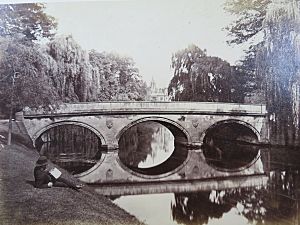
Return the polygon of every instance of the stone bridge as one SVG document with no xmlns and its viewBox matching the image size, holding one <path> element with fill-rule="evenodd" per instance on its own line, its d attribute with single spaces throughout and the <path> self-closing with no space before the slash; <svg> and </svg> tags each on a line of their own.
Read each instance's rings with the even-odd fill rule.
<svg viewBox="0 0 300 225">
<path fill-rule="evenodd" d="M 89 183 L 99 183 L 160 181 L 202 179 L 221 177 L 260 174 L 264 172 L 261 160 L 261 151 L 257 150 L 254 157 L 246 165 L 235 168 L 220 168 L 210 163 L 202 147 L 204 143 L 214 148 L 210 139 L 217 138 L 216 135 L 222 136 L 223 132 L 225 138 L 232 137 L 232 141 L 239 145 L 250 143 L 268 142 L 267 114 L 265 105 L 257 105 L 225 103 L 191 102 L 100 102 L 94 103 L 63 104 L 57 109 L 48 111 L 28 109 L 24 111 L 24 124 L 35 146 L 39 137 L 52 128 L 67 125 L 74 125 L 86 128 L 99 138 L 101 145 L 101 149 L 105 149 L 99 160 L 89 169 L 76 175 L 83 181 Z M 187 148 L 184 160 L 178 165 L 169 171 L 164 169 L 164 163 L 157 170 L 162 172 L 140 172 L 123 164 L 118 155 L 120 138 L 130 128 L 138 124 L 151 121 L 159 123 L 170 130 L 174 137 L 175 143 Z"/>
</svg>

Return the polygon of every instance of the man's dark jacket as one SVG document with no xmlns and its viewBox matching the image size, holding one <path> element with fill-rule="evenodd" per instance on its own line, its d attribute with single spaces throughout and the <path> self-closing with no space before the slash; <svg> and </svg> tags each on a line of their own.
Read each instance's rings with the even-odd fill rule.
<svg viewBox="0 0 300 225">
<path fill-rule="evenodd" d="M 48 183 L 53 181 L 52 180 L 52 179 L 48 172 L 46 171 L 41 167 L 38 166 L 34 168 L 35 185 L 38 188 L 46 188 L 48 187 Z"/>
</svg>

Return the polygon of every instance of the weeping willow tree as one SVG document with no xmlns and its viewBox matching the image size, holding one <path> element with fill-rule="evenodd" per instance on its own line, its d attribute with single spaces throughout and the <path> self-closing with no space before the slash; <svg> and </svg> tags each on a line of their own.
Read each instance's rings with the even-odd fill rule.
<svg viewBox="0 0 300 225">
<path fill-rule="evenodd" d="M 174 74 L 168 87 L 168 91 L 172 98 L 172 100 L 179 101 L 198 101 L 221 102 L 239 102 L 243 101 L 243 93 L 241 92 L 244 81 L 241 80 L 243 73 L 236 68 L 230 66 L 230 64 L 220 58 L 216 57 L 207 56 L 206 51 L 201 49 L 195 45 L 192 45 L 187 48 L 177 51 L 172 57 L 172 62 L 171 66 L 174 70 Z"/>
<path fill-rule="evenodd" d="M 93 83 L 91 73 L 91 67 L 88 56 L 87 52 L 82 49 L 79 44 L 77 44 L 70 34 L 69 36 L 64 36 L 58 37 L 49 43 L 47 51 L 49 55 L 48 66 L 48 76 L 52 79 L 53 83 L 59 94 L 64 102 L 68 102 L 87 101 L 95 100 L 96 96 L 94 93 Z"/>
<path fill-rule="evenodd" d="M 257 71 L 260 76 L 265 77 L 265 86 L 268 111 L 270 115 L 270 129 L 271 139 L 274 143 L 290 145 L 299 145 L 300 141 L 299 132 L 299 110 L 300 94 L 299 95 L 300 82 L 300 0 L 273 0 L 268 7 L 265 19 L 263 24 L 265 37 L 263 46 L 257 56 Z"/>
</svg>

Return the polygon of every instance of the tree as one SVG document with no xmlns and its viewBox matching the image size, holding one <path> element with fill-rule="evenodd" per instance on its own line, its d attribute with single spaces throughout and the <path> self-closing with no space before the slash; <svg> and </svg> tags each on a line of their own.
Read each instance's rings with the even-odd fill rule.
<svg viewBox="0 0 300 225">
<path fill-rule="evenodd" d="M 241 94 L 236 92 L 243 89 L 237 89 L 237 85 L 240 85 L 235 78 L 235 70 L 231 67 L 229 63 L 217 57 L 213 57 L 207 56 L 205 51 L 194 45 L 192 45 L 187 48 L 176 52 L 172 57 L 172 67 L 174 70 L 174 75 L 169 85 L 168 90 L 169 94 L 171 95 L 173 100 L 185 101 L 211 101 L 213 102 L 218 101 L 227 102 L 242 101 L 243 97 Z"/>
<path fill-rule="evenodd" d="M 24 4 L 4 4 L 0 5 L 0 36 L 5 37 L 9 36 L 14 37 L 21 35 L 25 40 L 37 40 L 41 38 L 49 38 L 53 37 L 57 24 L 54 18 L 48 15 L 44 12 L 45 6 L 39 3 L 26 3 Z"/>
<path fill-rule="evenodd" d="M 53 87 L 51 81 L 47 75 L 47 65 L 48 57 L 45 51 L 39 47 L 39 45 L 33 43 L 25 44 L 15 39 L 7 38 L 1 38 L 0 43 L 0 78 L 1 82 L 0 89 L 0 97 L 1 113 L 7 114 L 12 106 L 13 111 L 21 109 L 25 106 L 35 107 L 42 106 L 47 106 L 55 103 L 60 99 L 56 91 Z M 12 78 L 16 76 L 14 88 L 12 84 Z"/>
<path fill-rule="evenodd" d="M 53 31 L 56 27 L 56 24 L 53 18 L 47 15 L 43 12 L 45 6 L 41 4 L 5 4 L 0 6 L 0 37 L 8 37 L 12 39 L 19 48 L 11 47 L 12 43 L 8 44 L 7 48 L 3 45 L 1 50 L 4 50 L 2 61 L 3 66 L 1 75 L 11 77 L 10 103 L 8 104 L 6 100 L 1 99 L 2 107 L 1 107 L 5 112 L 8 105 L 10 105 L 9 121 L 8 144 L 9 146 L 11 143 L 12 119 L 12 114 L 15 107 L 13 104 L 14 100 L 15 79 L 17 74 L 22 74 L 23 77 L 19 77 L 16 87 L 20 84 L 27 86 L 19 91 L 17 96 L 19 100 L 19 105 L 27 104 L 31 105 L 35 101 L 34 107 L 35 106 L 40 103 L 43 105 L 49 103 L 49 97 L 53 97 L 55 94 L 49 85 L 44 90 L 40 90 L 41 84 L 46 83 L 47 85 L 47 78 L 42 75 L 37 75 L 36 70 L 36 65 L 29 65 L 30 61 L 34 60 L 36 64 L 40 60 L 34 57 L 31 51 L 37 51 L 34 48 L 31 50 L 20 45 L 21 40 L 29 47 L 31 43 L 25 43 L 43 38 L 49 38 L 53 35 Z M 39 98 L 33 97 L 31 100 L 28 96 L 31 91 L 39 91 L 40 95 Z M 5 94 L 9 89 L 7 85 L 3 85 L 0 94 L 1 95 Z M 24 92 L 28 87 L 32 87 L 27 92 Z M 50 95 L 44 95 L 44 93 L 49 93 Z M 27 82 L 32 81 L 32 85 Z M 32 79 L 33 74 L 36 78 Z M 36 56 L 41 56 L 41 54 L 37 54 Z M 30 71 L 32 74 L 26 74 Z M 27 55 L 31 58 L 26 58 Z M 16 40 L 17 37 L 20 40 Z M 26 52 L 29 54 L 24 54 Z"/>
<path fill-rule="evenodd" d="M 245 92 L 249 95 L 261 95 L 262 85 L 262 77 L 258 76 L 255 69 L 256 67 L 256 55 L 258 50 L 263 44 L 263 39 L 257 37 L 263 36 L 263 22 L 265 18 L 268 6 L 272 0 L 227 0 L 224 7 L 226 11 L 238 17 L 236 20 L 228 26 L 226 28 L 231 39 L 226 42 L 231 45 L 236 44 L 249 44 L 249 48 L 246 52 L 245 58 L 240 60 L 239 65 L 237 65 L 238 71 L 241 71 L 245 76 L 246 81 Z M 264 99 L 259 98 L 257 101 L 264 102 Z"/>
<path fill-rule="evenodd" d="M 276 143 L 298 145 L 300 144 L 300 109 L 299 105 L 300 99 L 300 71 L 299 67 L 300 61 L 300 4 L 298 0 L 288 0 L 274 1 L 270 5 L 263 25 L 265 34 L 264 43 L 258 54 L 258 58 L 257 71 L 261 76 L 265 76 L 265 86 L 267 101 L 267 106 L 270 117 L 271 140 Z"/>
<path fill-rule="evenodd" d="M 1 82 L 1 109 L 6 113 L 11 104 L 11 99 L 6 96 L 11 96 L 14 101 L 13 109 L 16 109 L 16 104 L 22 106 L 26 105 L 30 106 L 45 105 L 53 102 L 50 98 L 56 99 L 56 95 L 51 86 L 42 87 L 43 80 L 47 85 L 49 81 L 44 72 L 45 65 L 46 54 L 38 45 L 31 42 L 40 38 L 49 38 L 53 36 L 56 28 L 56 23 L 53 17 L 49 16 L 42 11 L 46 8 L 43 4 L 29 4 L 4 4 L 0 5 L 0 31 L 1 41 L 0 45 L 1 57 L 1 66 L 0 70 Z M 18 77 L 15 81 L 15 89 L 19 89 L 18 92 L 11 91 L 13 79 L 18 74 Z M 30 98 L 30 94 L 33 94 L 33 99 Z M 42 94 L 37 98 L 37 93 Z M 48 92 L 53 93 L 49 95 Z"/>
<path fill-rule="evenodd" d="M 260 104 L 265 103 L 265 96 L 263 92 L 263 83 L 264 79 L 263 76 L 259 76 L 256 72 L 256 62 L 257 50 L 259 45 L 255 46 L 252 46 L 250 50 L 248 50 L 246 55 L 245 58 L 241 59 L 235 66 L 233 66 L 235 72 L 235 76 L 236 82 L 241 85 L 236 85 L 237 93 L 241 93 L 241 96 L 245 97 L 244 101 L 248 103 L 253 103 Z"/>
<path fill-rule="evenodd" d="M 88 56 L 87 52 L 82 49 L 75 41 L 72 36 L 63 36 L 57 37 L 52 41 L 48 43 L 47 48 L 47 52 L 49 56 L 48 64 L 49 68 L 47 72 L 48 76 L 52 81 L 55 88 L 56 88 L 59 95 L 64 102 L 79 102 L 96 100 L 96 91 L 94 87 L 93 82 L 91 75 L 91 67 Z"/>
<path fill-rule="evenodd" d="M 227 2 L 227 10 L 241 17 L 228 29 L 235 38 L 229 42 L 238 44 L 249 40 L 250 36 L 245 34 L 251 33 L 251 38 L 261 31 L 264 33 L 263 40 L 259 43 L 250 47 L 249 52 L 255 55 L 252 59 L 255 70 L 253 73 L 258 79 L 257 84 L 261 83 L 265 93 L 268 111 L 270 118 L 271 141 L 274 143 L 300 145 L 299 130 L 299 122 L 300 118 L 299 107 L 299 53 L 299 0 L 282 1 L 274 0 L 249 0 L 245 1 L 239 0 L 232 0 Z M 248 24 L 251 31 L 245 26 Z M 249 16 L 257 14 L 256 19 L 255 16 Z"/>
<path fill-rule="evenodd" d="M 127 57 L 121 57 L 115 54 L 109 53 L 99 53 L 93 50 L 89 54 L 89 58 L 90 62 L 93 67 L 93 75 L 92 75 L 94 82 L 98 88 L 98 100 L 141 100 L 145 99 L 146 93 L 146 84 L 142 80 L 140 76 L 137 68 L 136 68 L 132 59 Z"/>
<path fill-rule="evenodd" d="M 238 16 L 238 19 L 231 24 L 226 28 L 233 39 L 228 41 L 229 44 L 240 44 L 248 41 L 262 31 L 263 27 L 263 22 L 266 15 L 267 7 L 271 0 L 228 0 L 225 4 L 225 10 L 233 14 Z"/>
</svg>

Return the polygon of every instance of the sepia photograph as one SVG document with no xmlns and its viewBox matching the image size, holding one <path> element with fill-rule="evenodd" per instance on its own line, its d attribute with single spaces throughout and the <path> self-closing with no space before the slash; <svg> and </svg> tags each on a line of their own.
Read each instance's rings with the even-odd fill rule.
<svg viewBox="0 0 300 225">
<path fill-rule="evenodd" d="M 300 0 L 65 0 L 0 0 L 0 225 L 300 225 Z"/>
</svg>

